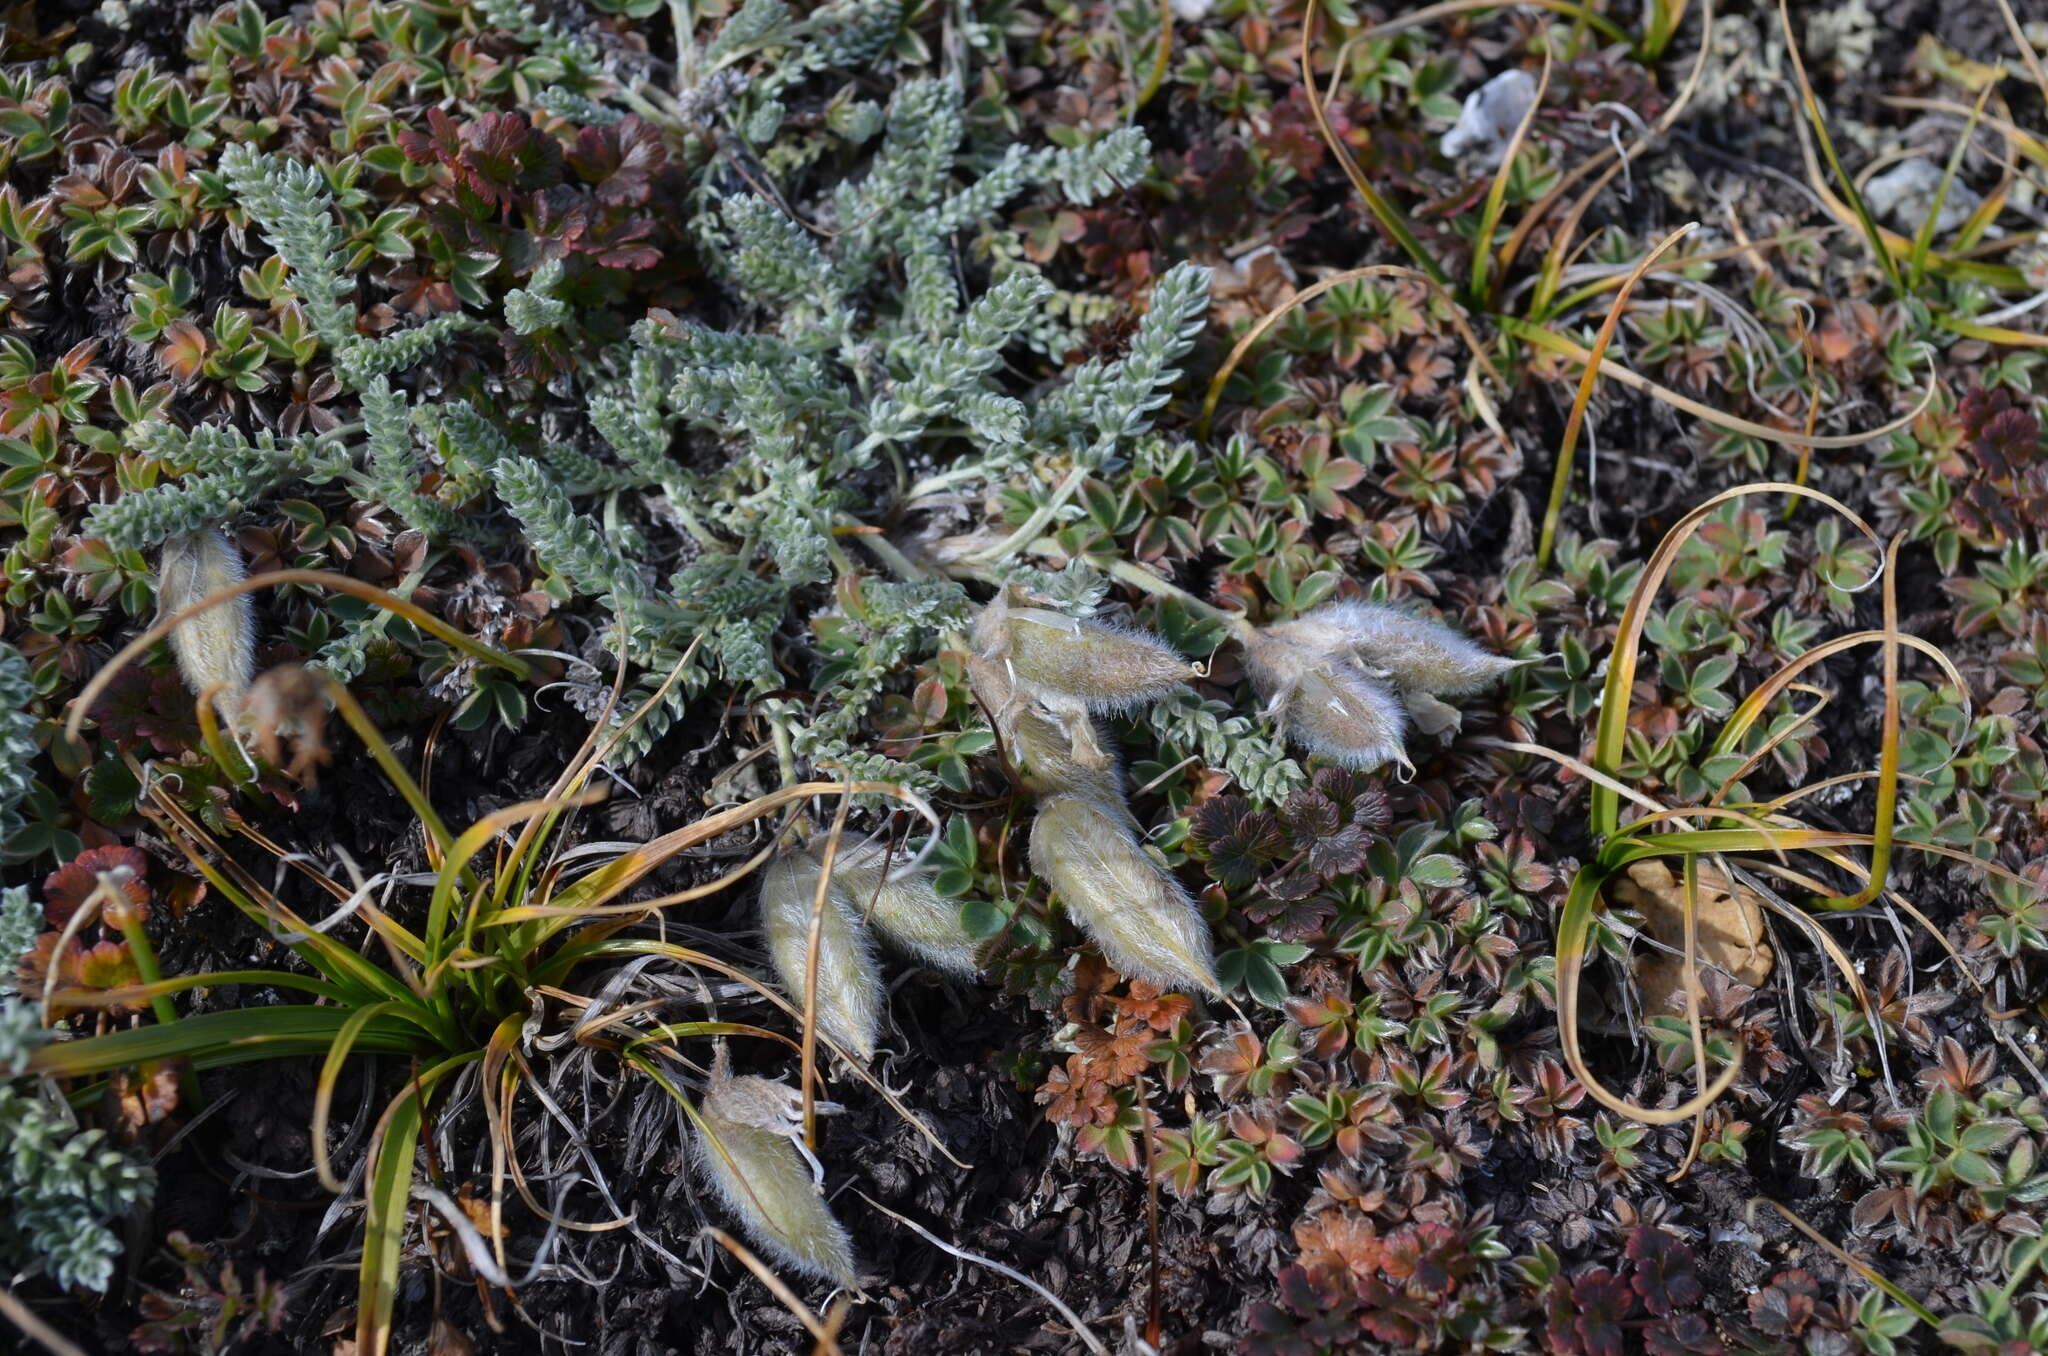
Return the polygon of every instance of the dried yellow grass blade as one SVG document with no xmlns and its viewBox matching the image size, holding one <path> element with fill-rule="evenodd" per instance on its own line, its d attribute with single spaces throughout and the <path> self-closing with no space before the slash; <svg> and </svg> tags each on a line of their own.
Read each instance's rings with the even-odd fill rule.
<svg viewBox="0 0 2048 1356">
<path fill-rule="evenodd" d="M 1566 495 L 1569 488 L 1576 445 L 1604 357 L 1633 289 L 1657 259 L 1698 228 L 1699 223 L 1691 221 L 1669 234 L 1636 264 L 1622 284 L 1597 333 L 1578 386 L 1562 438 L 1535 557 L 1539 570 L 1547 566 L 1552 551 Z"/>
<path fill-rule="evenodd" d="M 1765 425 L 1725 413 L 1648 379 L 1615 362 L 1602 358 L 1599 365 L 1602 375 L 1725 430 L 1788 447 L 1855 448 L 1910 426 L 1931 404 L 1937 389 L 1930 366 L 1929 382 L 1919 402 L 1906 414 L 1868 431 L 1844 435 L 1806 435 Z M 1502 329 L 1512 336 L 1582 364 L 1592 361 L 1592 353 L 1548 328 L 1505 315 L 1497 319 Z"/>
</svg>

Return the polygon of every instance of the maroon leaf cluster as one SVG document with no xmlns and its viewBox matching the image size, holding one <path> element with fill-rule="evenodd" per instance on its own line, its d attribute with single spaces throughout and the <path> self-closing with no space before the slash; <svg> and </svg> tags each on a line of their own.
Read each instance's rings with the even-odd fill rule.
<svg viewBox="0 0 2048 1356">
<path fill-rule="evenodd" d="M 2044 455 L 2040 421 L 2027 404 L 2015 404 L 2011 392 L 2002 387 L 1994 390 L 1976 388 L 1966 392 L 1957 406 L 1970 460 L 1968 479 L 1958 491 L 1954 506 L 1959 526 L 1970 535 L 1992 542 L 2048 526 L 2048 455 Z"/>
<path fill-rule="evenodd" d="M 429 210 L 432 219 L 446 234 L 507 258 L 519 273 L 547 258 L 583 258 L 604 269 L 649 269 L 662 260 L 655 216 L 644 212 L 669 161 L 657 128 L 632 115 L 615 126 L 580 128 L 567 146 L 517 113 L 487 113 L 462 124 L 436 108 L 429 111 L 427 131 L 405 129 L 397 137 L 410 161 L 435 168 L 446 195 Z"/>
<path fill-rule="evenodd" d="M 1303 899 L 1338 877 L 1362 870 L 1369 852 L 1392 820 L 1388 797 L 1376 781 L 1342 768 L 1317 769 L 1310 786 L 1293 794 L 1277 812 L 1256 810 L 1245 796 L 1222 795 L 1205 802 L 1191 816 L 1194 849 L 1217 882 L 1234 893 L 1258 885 L 1270 901 L 1247 901 L 1243 907 L 1258 922 L 1278 914 L 1286 903 Z"/>
</svg>

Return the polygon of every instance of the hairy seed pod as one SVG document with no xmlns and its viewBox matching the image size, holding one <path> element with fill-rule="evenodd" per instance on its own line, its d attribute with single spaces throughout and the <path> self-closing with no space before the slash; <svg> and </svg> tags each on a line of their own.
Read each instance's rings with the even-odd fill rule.
<svg viewBox="0 0 2048 1356">
<path fill-rule="evenodd" d="M 785 1266 L 850 1287 L 857 1285 L 858 1278 L 849 1237 L 824 1202 L 792 1138 L 786 1133 L 730 1120 L 719 1113 L 720 1097 L 708 1091 L 700 1111 L 702 1122 L 692 1140 L 693 1156 L 700 1172 L 755 1244 Z"/>
<path fill-rule="evenodd" d="M 1050 887 L 1069 912 L 1100 946 L 1105 957 L 1125 975 L 1154 982 L 1164 988 L 1193 987 L 1219 993 L 1208 926 L 1186 889 L 1145 854 L 1129 812 L 1078 795 L 1058 795 L 1042 800 L 1031 831 L 1030 858 L 1033 869 Z"/>
<path fill-rule="evenodd" d="M 868 921 L 887 943 L 940 971 L 967 977 L 978 972 L 976 939 L 962 926 L 959 907 L 938 894 L 926 872 L 900 874 L 901 862 L 895 863 L 897 874 L 886 873 L 889 854 L 879 845 L 866 845 L 849 851 L 844 849 L 834 869 L 834 882 L 854 916 Z"/>
<path fill-rule="evenodd" d="M 863 1060 L 872 1057 L 879 1034 L 884 991 L 868 931 L 847 904 L 843 890 L 826 891 L 817 958 L 816 1017 L 820 1030 Z M 810 931 L 821 864 L 806 851 L 786 851 L 763 869 L 759 905 L 771 959 L 788 999 L 801 1010 L 804 1000 Z"/>
<path fill-rule="evenodd" d="M 1311 630 L 1287 630 L 1291 623 L 1253 633 L 1244 643 L 1246 666 L 1261 696 L 1291 742 L 1358 770 L 1370 770 L 1389 762 L 1407 762 L 1403 746 L 1405 720 L 1403 703 L 1391 688 L 1368 673 L 1355 657 L 1345 651 L 1302 642 L 1323 639 Z"/>
<path fill-rule="evenodd" d="M 1079 619 L 1046 609 L 1013 606 L 1000 595 L 978 616 L 974 630 L 975 646 L 984 657 L 1004 661 L 1019 688 L 1046 696 L 1054 706 L 1076 706 L 1090 710 L 1120 711 L 1156 698 L 1187 682 L 1195 669 L 1160 638 L 1138 629 Z"/>
<path fill-rule="evenodd" d="M 252 600 L 244 593 L 180 623 L 171 631 L 171 641 L 184 679 L 196 697 L 215 687 L 215 705 L 225 721 L 235 719 L 254 670 L 254 625 Z M 247 577 L 239 551 L 221 531 L 208 529 L 166 539 L 160 554 L 158 592 L 160 615 L 169 616 Z"/>
<path fill-rule="evenodd" d="M 1465 696 L 1478 692 L 1517 666 L 1516 660 L 1491 653 L 1439 622 L 1391 607 L 1359 603 L 1337 603 L 1317 610 L 1304 620 L 1324 621 L 1344 636 L 1368 667 L 1386 673 L 1403 692 L 1417 692 L 1439 697 Z"/>
<path fill-rule="evenodd" d="M 1120 803 L 1123 798 L 1121 775 L 1115 759 L 1105 748 L 1092 719 L 1084 712 L 1078 713 L 1080 725 L 1064 724 L 1033 698 L 1015 689 L 1002 662 L 970 656 L 966 667 L 971 688 L 988 713 L 1027 791 L 1039 796 L 1067 792 L 1086 794 L 1106 803 Z M 1074 730 L 1084 728 L 1088 736 L 1083 743 L 1101 756 L 1076 757 Z"/>
</svg>

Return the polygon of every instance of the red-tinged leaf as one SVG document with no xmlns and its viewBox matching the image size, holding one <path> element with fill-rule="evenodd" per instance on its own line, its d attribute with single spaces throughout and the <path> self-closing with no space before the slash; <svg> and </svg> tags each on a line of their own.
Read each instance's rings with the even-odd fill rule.
<svg viewBox="0 0 2048 1356">
<path fill-rule="evenodd" d="M 1380 1341 L 1405 1348 L 1422 1347 L 1424 1336 L 1434 1329 L 1437 1316 L 1435 1306 L 1377 1280 L 1369 1280 L 1363 1288 L 1360 1325 Z"/>
<path fill-rule="evenodd" d="M 1697 1313 L 1676 1314 L 1660 1323 L 1650 1325 L 1643 1335 L 1645 1351 L 1651 1356 L 1723 1356 L 1725 1349 L 1706 1317 Z"/>
<path fill-rule="evenodd" d="M 509 112 L 486 113 L 463 128 L 461 162 L 472 191 L 509 205 L 522 196 L 555 186 L 561 179 L 562 151 L 558 141 L 534 129 L 522 114 Z"/>
<path fill-rule="evenodd" d="M 1126 1017 L 1143 1023 L 1154 1031 L 1164 1033 L 1172 1031 L 1182 1020 L 1191 1016 L 1194 1010 L 1193 1000 L 1185 994 L 1173 993 L 1162 995 L 1156 986 L 1143 980 L 1132 980 L 1128 998 L 1110 998 Z"/>
<path fill-rule="evenodd" d="M 1280 859 L 1287 846 L 1278 821 L 1272 814 L 1254 809 L 1248 799 L 1233 794 L 1214 797 L 1195 810 L 1191 818 L 1191 828 L 1197 853 L 1205 859 L 1213 878 L 1230 890 L 1242 890 L 1250 886 L 1268 865 Z"/>
<path fill-rule="evenodd" d="M 121 896 L 137 910 L 139 916 L 145 916 L 152 895 L 147 879 L 148 857 L 136 847 L 111 846 L 88 849 L 46 878 L 43 887 L 45 916 L 54 927 L 62 929 L 98 887 L 101 874 L 109 873 L 126 876 L 119 888 Z"/>
<path fill-rule="evenodd" d="M 397 141 L 409 160 L 417 164 L 454 164 L 459 156 L 461 147 L 459 126 L 445 111 L 437 107 L 430 107 L 427 112 L 428 130 L 423 132 L 410 128 L 399 129 Z"/>
<path fill-rule="evenodd" d="M 1383 1270 L 1390 1279 L 1406 1280 L 1412 1288 L 1433 1296 L 1449 1295 L 1475 1266 L 1464 1237 L 1456 1228 L 1432 1221 L 1423 1221 L 1406 1227 L 1387 1237 Z"/>
<path fill-rule="evenodd" d="M 149 1061 L 132 1070 L 118 1070 L 110 1079 L 108 1096 L 122 1131 L 131 1140 L 149 1127 L 163 1123 L 178 1106 L 181 1079 L 179 1061 Z"/>
<path fill-rule="evenodd" d="M 1576 1312 L 1574 1327 L 1586 1356 L 1623 1356 L 1625 1349 L 1625 1324 L 1635 1299 L 1630 1288 L 1606 1268 L 1596 1268 L 1574 1282 L 1572 1297 Z"/>
<path fill-rule="evenodd" d="M 1289 999 L 1285 1006 L 1288 1017 L 1299 1025 L 1311 1041 L 1310 1052 L 1316 1058 L 1325 1059 L 1342 1053 L 1349 1043 L 1351 1020 L 1356 1006 L 1342 994 L 1333 993 L 1322 997 Z"/>
<path fill-rule="evenodd" d="M 175 673 L 153 675 L 139 668 L 123 669 L 92 707 L 92 719 L 122 752 L 132 749 L 146 739 L 159 754 L 176 755 L 198 746 L 200 738 L 194 702 Z"/>
<path fill-rule="evenodd" d="M 650 198 L 654 179 L 667 165 L 667 152 L 657 129 L 636 115 L 629 115 L 613 128 L 582 128 L 567 155 L 568 164 L 583 181 L 595 185 L 595 196 L 601 205 L 612 208 L 640 206 Z"/>
<path fill-rule="evenodd" d="M 1767 1335 L 1797 1338 L 1814 1318 L 1820 1289 L 1810 1274 L 1798 1268 L 1778 1274 L 1767 1287 L 1750 1297 L 1748 1304 L 1752 1323 Z"/>
<path fill-rule="evenodd" d="M 77 960 L 78 987 L 95 990 L 106 990 L 130 987 L 141 983 L 140 974 L 130 949 L 125 942 L 104 941 L 81 951 Z M 129 1010 L 141 1010 L 142 1003 L 122 1005 Z"/>
<path fill-rule="evenodd" d="M 1675 1309 L 1695 1305 L 1704 1295 L 1704 1288 L 1697 1275 L 1691 1250 L 1668 1232 L 1649 1226 L 1640 1226 L 1630 1237 L 1625 1251 L 1635 1265 L 1630 1284 L 1650 1313 L 1662 1317 Z"/>
<path fill-rule="evenodd" d="M 40 995 L 52 986 L 52 971 L 55 970 L 54 988 L 78 987 L 82 948 L 74 939 L 59 956 L 57 945 L 62 935 L 60 931 L 50 931 L 38 935 L 30 949 L 21 956 L 13 968 L 15 976 L 14 987 L 23 994 Z"/>
</svg>

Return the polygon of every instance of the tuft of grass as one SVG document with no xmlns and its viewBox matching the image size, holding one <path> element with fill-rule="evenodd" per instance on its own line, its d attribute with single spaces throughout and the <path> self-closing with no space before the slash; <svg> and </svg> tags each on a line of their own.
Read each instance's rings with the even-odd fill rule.
<svg viewBox="0 0 2048 1356">
<path fill-rule="evenodd" d="M 1687 1015 L 1701 1084 L 1693 1096 L 1667 1109 L 1632 1104 L 1601 1083 L 1584 1058 L 1579 1033 L 1579 993 L 1594 917 L 1606 885 L 1635 861 L 1677 858 L 1684 872 L 1688 987 L 1698 985 L 1694 928 L 1700 859 L 1712 860 L 1723 879 L 1754 885 L 1775 911 L 1795 921 L 1822 946 L 1861 1008 L 1870 1004 L 1854 963 L 1805 913 L 1856 910 L 1884 896 L 1942 940 L 1940 932 L 1907 902 L 1886 893 L 1894 841 L 1899 769 L 1900 652 L 1910 647 L 1933 659 L 1953 685 L 1968 690 L 1959 671 L 1935 646 L 1899 631 L 1895 540 L 1886 553 L 1883 571 L 1884 625 L 1817 644 L 1791 659 L 1738 704 L 1711 745 L 1715 755 L 1734 751 L 1776 698 L 1816 663 L 1853 647 L 1876 644 L 1884 651 L 1880 765 L 1873 773 L 1849 774 L 1763 802 L 1727 803 L 1720 796 L 1701 807 L 1666 808 L 1617 779 L 1625 753 L 1630 701 L 1650 606 L 1683 546 L 1721 505 L 1740 498 L 1774 492 L 1817 503 L 1842 516 L 1875 545 L 1878 534 L 1857 513 L 1827 494 L 1785 481 L 1742 485 L 1709 498 L 1673 526 L 1641 573 L 1621 617 L 1603 694 L 1592 759 L 1586 763 L 1523 744 L 1512 747 L 1553 757 L 1592 781 L 1588 826 L 1601 844 L 1594 858 L 1574 875 L 1556 932 L 1559 1029 L 1567 1065 L 1594 1099 L 1615 1112 L 1654 1125 L 1699 1119 L 1741 1074 L 1740 1053 L 1708 1081 L 1697 1009 Z M 1825 786 L 1874 776 L 1877 787 L 1876 821 L 1869 833 L 1817 829 L 1791 814 L 1788 807 Z M 1808 853 L 1858 883 L 1844 890 L 1790 864 L 1796 853 Z M 1804 911 L 1780 904 L 1757 876 L 1773 877 L 1807 893 Z M 1963 862 L 2002 878 L 2013 874 L 1941 845 L 1914 843 L 1912 847 Z M 1649 811 L 1624 823 L 1620 808 L 1625 799 Z"/>
<path fill-rule="evenodd" d="M 582 968 L 646 956 L 701 968 L 742 983 L 802 1023 L 807 1095 L 817 1041 L 853 1060 L 818 1029 L 811 992 L 802 1013 L 728 961 L 692 947 L 619 935 L 628 924 L 733 884 L 763 864 L 766 850 L 711 883 L 660 899 L 626 902 L 624 894 L 658 867 L 689 848 L 819 796 L 839 796 L 842 813 L 856 794 L 912 799 L 893 783 L 801 782 L 705 817 L 588 869 L 556 848 L 575 811 L 602 798 L 589 784 L 599 766 L 661 694 L 615 725 L 610 718 L 619 689 L 546 796 L 502 809 L 455 834 L 344 685 L 324 676 L 288 687 L 297 702 L 332 704 L 416 816 L 434 874 L 422 929 L 415 931 L 372 897 L 382 880 L 344 884 L 297 860 L 296 865 L 338 904 L 326 920 L 305 918 L 267 888 L 155 779 L 136 771 L 147 792 L 139 811 L 210 887 L 292 952 L 304 968 L 212 971 L 159 979 L 155 953 L 141 927 L 124 928 L 144 982 L 126 989 L 54 992 L 49 1007 L 57 1013 L 147 1000 L 157 1023 L 43 1046 L 33 1056 L 28 1072 L 83 1082 L 147 1061 L 183 1059 L 196 1071 L 288 1057 L 321 1057 L 311 1131 L 313 1165 L 330 1191 L 345 1189 L 328 1152 L 327 1125 L 336 1083 L 353 1058 L 378 1053 L 406 1060 L 412 1072 L 381 1110 L 369 1141 L 357 1328 L 358 1349 L 370 1356 L 388 1351 L 422 1128 L 466 1070 L 480 1068 L 493 1153 L 493 1219 L 501 1215 L 507 1169 L 524 1196 L 526 1180 L 513 1158 L 509 1116 L 521 1082 L 532 1077 L 517 1043 L 537 997 L 561 994 Z M 256 590 L 286 582 L 328 585 L 402 615 L 483 660 L 523 673 L 524 661 L 462 636 L 411 605 L 355 580 L 287 570 L 239 581 L 183 608 L 123 650 L 88 686 L 72 722 L 106 684 L 169 627 Z M 660 1060 L 681 1060 L 676 1040 L 729 1035 L 772 1036 L 758 1028 L 722 1022 L 647 1024 L 617 1017 L 575 1032 L 582 1043 L 614 1050 L 631 1066 L 656 1074 Z M 176 1015 L 170 996 L 230 984 L 260 985 L 304 993 L 317 1003 Z M 377 949 L 365 954 L 329 936 L 327 928 L 349 916 L 366 926 Z M 323 724 L 317 713 L 252 699 L 251 708 L 279 722 L 296 713 L 300 739 Z M 256 731 L 259 743 L 274 746 L 279 729 Z M 663 1079 L 700 1124 L 688 1098 Z M 250 829 L 251 842 L 284 854 Z"/>
</svg>

